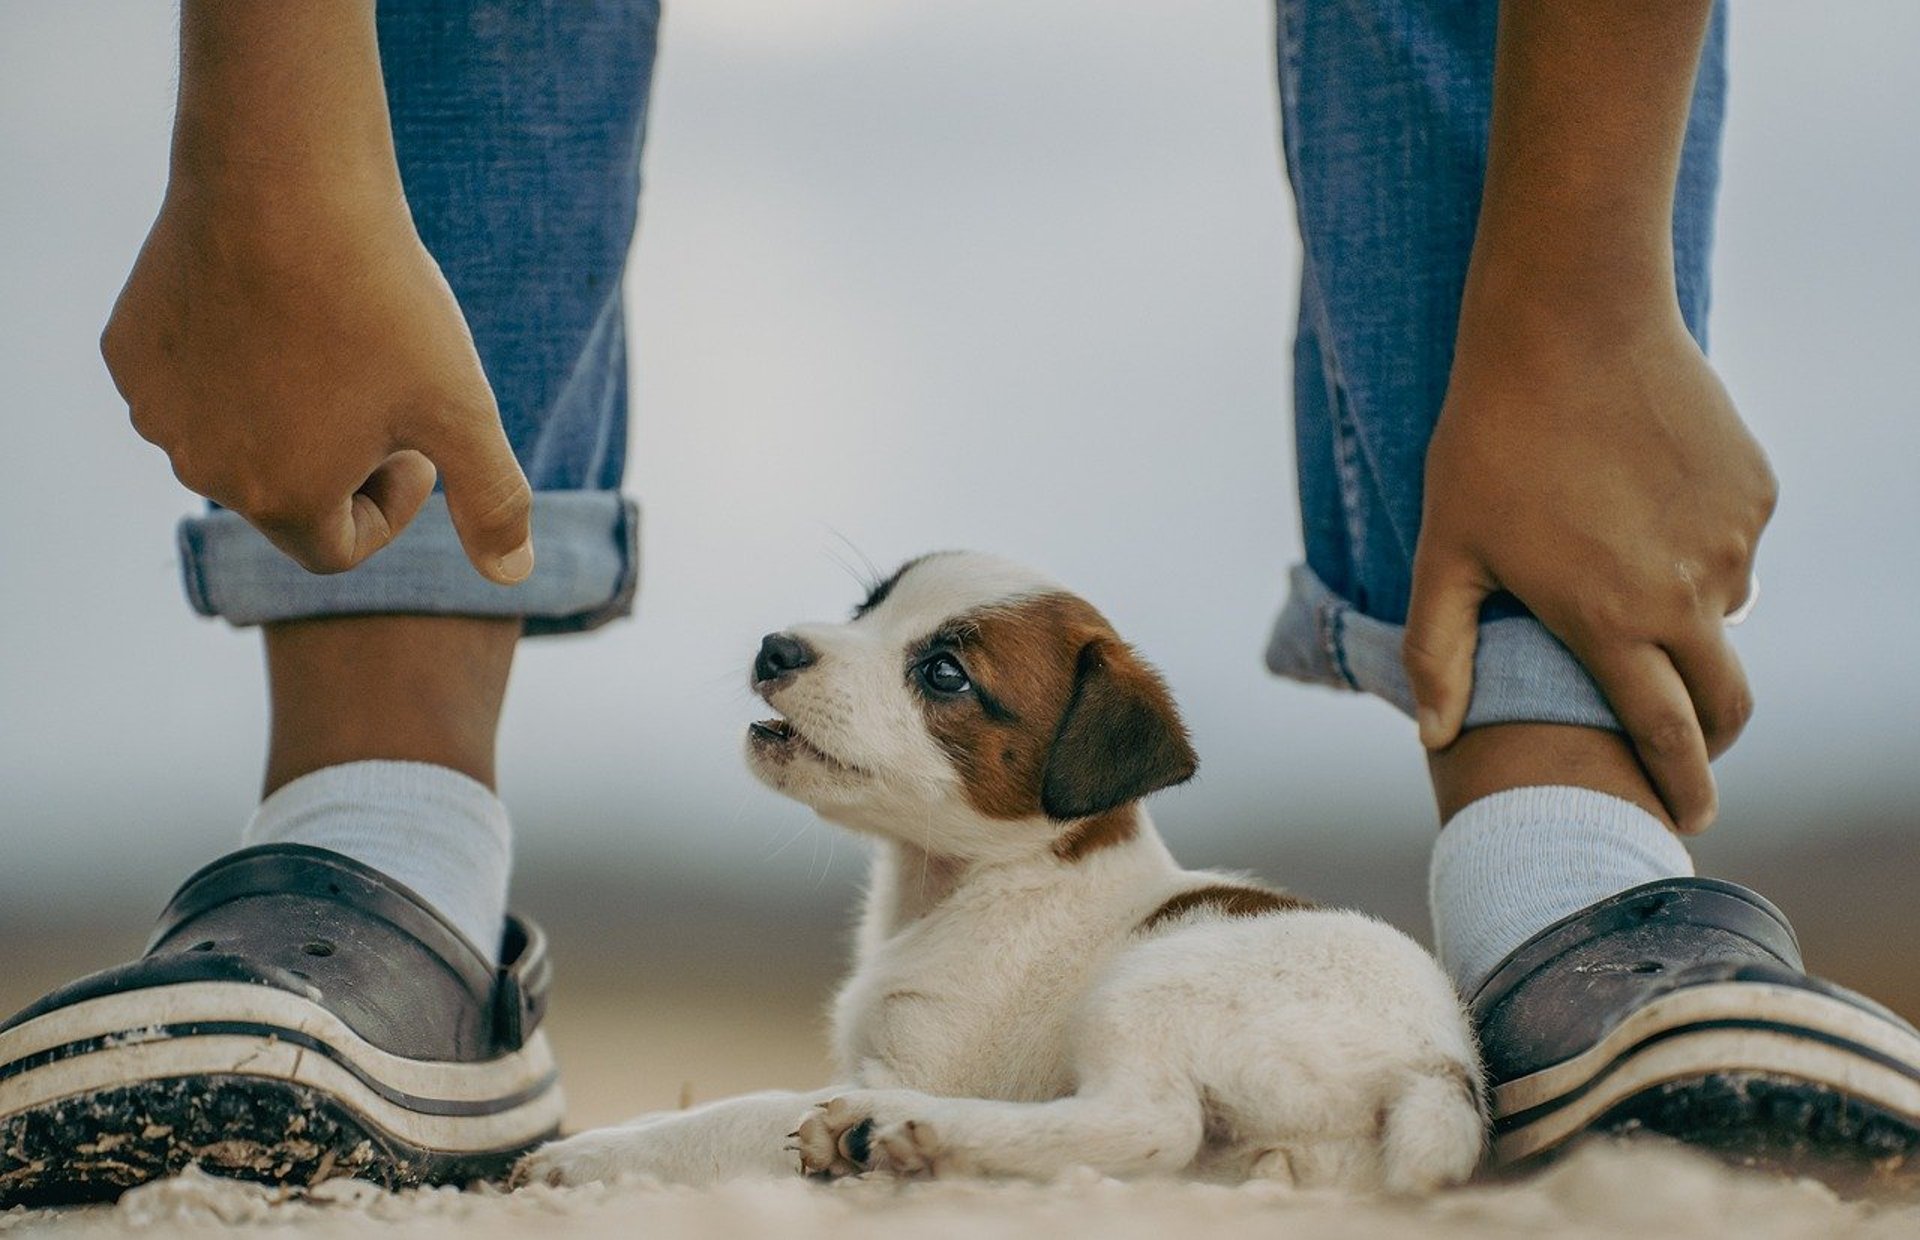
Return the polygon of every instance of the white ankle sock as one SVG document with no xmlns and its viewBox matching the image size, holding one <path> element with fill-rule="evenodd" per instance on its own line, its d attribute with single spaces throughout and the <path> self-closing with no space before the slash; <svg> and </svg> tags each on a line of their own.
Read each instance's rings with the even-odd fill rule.
<svg viewBox="0 0 1920 1240">
<path fill-rule="evenodd" d="M 1518 788 L 1481 798 L 1462 808 L 1440 832 L 1431 860 L 1429 891 L 1438 955 L 1463 995 L 1470 995 L 1506 955 L 1544 927 L 1595 902 L 1644 882 L 1694 873 L 1691 858 L 1676 836 L 1653 816 L 1630 802 L 1591 790 L 1562 786 Z"/>
<path fill-rule="evenodd" d="M 243 832 L 243 844 L 298 843 L 343 853 L 412 889 L 464 933 L 490 962 L 497 957 L 504 921 L 511 856 L 511 828 L 504 805 L 486 786 L 450 768 L 418 762 L 362 761 L 325 768 L 289 782 L 264 800 Z"/>
</svg>

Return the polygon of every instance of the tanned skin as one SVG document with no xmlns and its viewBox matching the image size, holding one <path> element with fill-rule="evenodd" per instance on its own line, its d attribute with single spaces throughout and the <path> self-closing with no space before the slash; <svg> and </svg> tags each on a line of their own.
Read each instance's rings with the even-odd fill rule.
<svg viewBox="0 0 1920 1240">
<path fill-rule="evenodd" d="M 1500 11 L 1489 167 L 1447 396 L 1427 458 L 1425 504 L 1405 650 L 1443 821 L 1478 795 L 1545 782 L 1586 786 L 1639 803 L 1686 833 L 1709 826 L 1718 806 L 1708 762 L 1734 742 L 1751 714 L 1753 698 L 1722 621 L 1746 599 L 1756 544 L 1775 506 L 1776 482 L 1765 457 L 1683 323 L 1675 289 L 1671 227 L 1673 200 L 1692 88 L 1711 8 L 1709 0 L 1506 0 Z M 1525 724 L 1460 732 L 1469 697 L 1478 608 L 1497 589 L 1516 595 L 1581 660 L 1605 694 L 1627 733 Z"/>
</svg>

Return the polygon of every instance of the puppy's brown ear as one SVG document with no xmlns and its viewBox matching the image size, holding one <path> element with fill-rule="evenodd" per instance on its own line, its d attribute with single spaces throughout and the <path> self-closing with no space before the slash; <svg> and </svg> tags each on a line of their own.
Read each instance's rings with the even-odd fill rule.
<svg viewBox="0 0 1920 1240">
<path fill-rule="evenodd" d="M 1169 693 L 1161 678 L 1120 642 L 1101 637 L 1087 643 L 1079 652 L 1074 690 L 1059 725 L 1042 774 L 1041 803 L 1044 814 L 1057 821 L 1091 817 L 1192 777 L 1198 762 Z"/>
</svg>

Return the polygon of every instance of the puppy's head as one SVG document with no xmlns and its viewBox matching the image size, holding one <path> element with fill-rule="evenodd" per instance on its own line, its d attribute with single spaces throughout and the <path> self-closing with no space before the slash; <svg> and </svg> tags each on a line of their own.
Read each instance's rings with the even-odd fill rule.
<svg viewBox="0 0 1920 1240">
<path fill-rule="evenodd" d="M 1064 857 L 1130 833 L 1114 817 L 1147 793 L 1189 779 L 1197 762 L 1167 689 L 1092 606 L 1027 569 L 974 553 L 943 553 L 914 560 L 873 590 L 845 624 L 804 624 L 767 637 L 753 665 L 753 686 L 781 716 L 749 727 L 748 764 L 761 780 L 844 826 L 897 838 L 940 855 L 974 859 L 1050 847 Z"/>
</svg>

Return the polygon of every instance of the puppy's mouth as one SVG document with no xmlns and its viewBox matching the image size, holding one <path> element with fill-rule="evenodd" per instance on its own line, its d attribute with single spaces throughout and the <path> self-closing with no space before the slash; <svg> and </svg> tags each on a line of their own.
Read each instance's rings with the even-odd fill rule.
<svg viewBox="0 0 1920 1240">
<path fill-rule="evenodd" d="M 832 767 L 853 771 L 859 770 L 822 749 L 807 738 L 785 717 L 776 717 L 754 722 L 749 725 L 749 734 L 754 746 L 762 751 L 788 758 L 805 755 Z"/>
</svg>

